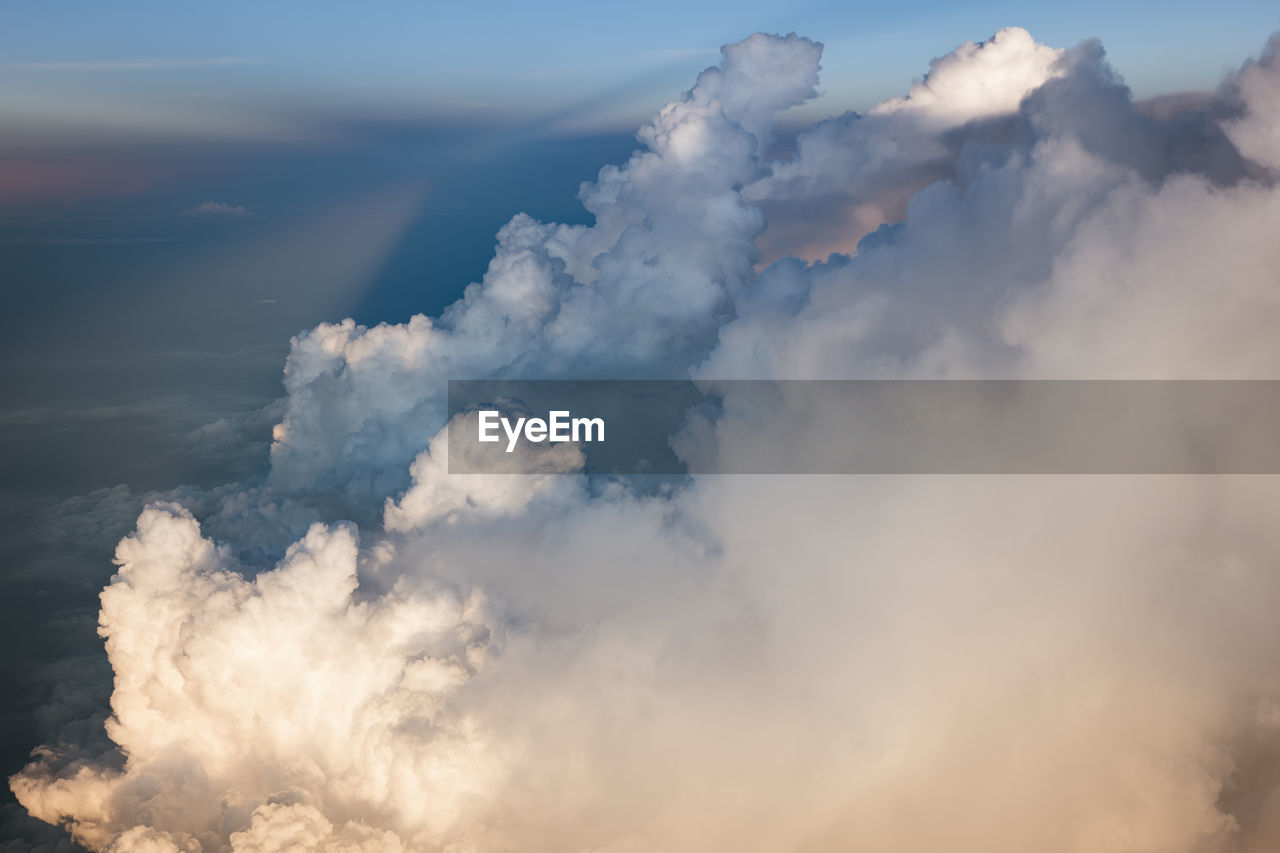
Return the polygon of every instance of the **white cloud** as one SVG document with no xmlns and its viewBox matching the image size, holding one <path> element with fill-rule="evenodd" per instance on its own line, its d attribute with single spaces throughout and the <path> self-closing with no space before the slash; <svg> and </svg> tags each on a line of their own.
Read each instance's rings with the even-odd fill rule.
<svg viewBox="0 0 1280 853">
<path fill-rule="evenodd" d="M 999 31 L 987 42 L 963 44 L 953 52 L 931 62 L 930 72 L 921 80 L 914 83 L 906 96 L 890 99 L 872 108 L 870 115 L 885 115 L 902 112 L 921 114 L 939 124 L 952 126 L 983 117 L 1014 112 L 1025 95 L 1062 73 L 1058 65 L 1064 51 L 1036 43 L 1026 29 L 1007 28 Z"/>
<path fill-rule="evenodd" d="M 1246 64 L 1230 84 L 1228 90 L 1243 115 L 1227 124 L 1227 131 L 1242 153 L 1268 168 L 1280 170 L 1280 107 L 1280 36 L 1273 36 L 1260 59 Z"/>
<path fill-rule="evenodd" d="M 1248 64 L 1203 113 L 1145 117 L 1092 43 L 1061 53 L 1006 31 L 940 60 L 905 102 L 816 126 L 787 163 L 762 161 L 771 117 L 813 95 L 820 48 L 807 40 L 758 36 L 725 49 L 723 63 L 640 132 L 647 149 L 582 189 L 594 227 L 554 225 L 519 215 L 502 229 L 488 274 L 440 317 L 366 329 L 350 321 L 320 326 L 294 339 L 268 485 L 218 497 L 204 527 L 176 503 L 153 503 L 117 551 L 120 571 L 102 596 L 101 628 L 115 673 L 110 759 L 62 745 L 45 752 L 10 783 L 24 807 L 99 850 L 650 851 L 845 849 L 1003 853 L 1258 853 L 1280 844 L 1274 602 L 1280 589 L 1276 478 L 710 477 L 648 494 L 571 475 L 452 477 L 444 473 L 444 379 L 485 376 L 1105 376 L 1254 377 L 1280 373 L 1277 231 L 1280 191 L 1267 170 L 1275 151 L 1274 62 Z M 845 203 L 885 200 L 888 224 L 828 264 L 781 261 L 756 274 L 757 239 Z M 240 552 L 339 511 L 363 523 L 314 523 L 273 565 L 243 564 Z M 844 437 L 816 417 L 774 440 L 818 457 Z M 756 443 L 795 418 L 731 405 L 723 434 L 751 425 Z M 578 458 L 546 447 L 548 470 L 573 471 Z M 848 241 L 866 229 L 842 219 Z"/>
<path fill-rule="evenodd" d="M 967 141 L 997 141 L 1001 130 L 998 122 L 1015 114 L 1024 96 L 1064 73 L 1072 60 L 1065 51 L 1037 44 L 1024 29 L 1003 29 L 986 42 L 963 44 L 954 52 L 932 62 L 930 74 L 913 84 L 909 94 L 875 105 L 865 117 L 852 113 L 822 122 L 798 138 L 796 158 L 772 164 L 770 174 L 745 189 L 745 199 L 763 206 L 772 223 L 762 242 L 767 261 L 790 255 L 820 261 L 833 252 L 851 252 L 860 238 L 883 223 L 903 218 L 908 200 L 925 185 L 953 176 L 958 149 Z M 977 122 L 967 133 L 961 129 Z"/>
<path fill-rule="evenodd" d="M 597 221 L 593 227 L 541 223 L 520 214 L 499 231 L 497 251 L 484 278 L 438 318 L 415 317 L 406 325 L 365 329 L 351 322 L 321 326 L 296 338 L 285 378 L 292 400 L 273 450 L 272 483 L 282 489 L 311 488 L 317 484 L 380 498 L 408 485 L 407 465 L 442 424 L 440 389 L 448 376 L 485 376 L 501 370 L 539 375 L 676 376 L 707 354 L 734 296 L 754 280 L 755 239 L 765 226 L 760 211 L 742 204 L 738 188 L 759 175 L 760 140 L 742 125 L 766 134 L 769 116 L 813 96 L 820 47 L 807 39 L 756 37 L 726 48 L 723 67 L 706 70 L 683 99 L 668 105 L 638 134 L 646 146 L 621 167 L 605 166 L 595 183 L 583 186 L 581 200 Z M 751 96 L 767 80 L 762 96 Z"/>
</svg>

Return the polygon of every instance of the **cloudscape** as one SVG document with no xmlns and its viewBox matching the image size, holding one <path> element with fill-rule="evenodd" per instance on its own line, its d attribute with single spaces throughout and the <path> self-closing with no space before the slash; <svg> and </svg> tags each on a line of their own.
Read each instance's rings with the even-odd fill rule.
<svg viewBox="0 0 1280 853">
<path fill-rule="evenodd" d="M 404 297 L 349 292 L 375 274 L 443 178 L 408 161 L 333 195 L 297 189 L 315 217 L 287 227 L 278 203 L 228 179 L 194 186 L 149 233 L 92 231 L 93 251 L 153 252 L 155 283 L 133 304 L 151 329 L 174 315 L 159 284 L 166 263 L 202 281 L 201 322 L 174 351 L 235 341 L 221 356 L 161 363 L 123 343 L 122 377 L 182 375 L 181 392 L 134 399 L 126 421 L 86 379 L 77 436 L 109 423 L 122 437 L 99 464 L 113 483 L 44 496 L 37 533 L 21 530 L 24 583 L 48 573 L 95 599 L 96 617 L 55 603 L 10 632 L 29 645 L 75 635 L 85 645 L 32 658 L 26 729 L 0 849 L 115 853 L 883 851 L 977 853 L 1256 853 L 1280 850 L 1280 481 L 1271 470 L 1240 474 L 718 474 L 645 478 L 588 474 L 575 444 L 508 446 L 534 473 L 450 473 L 449 380 L 1108 380 L 1280 380 L 1280 37 L 1264 33 L 1206 90 L 1135 94 L 1098 40 L 1048 45 L 1018 26 L 956 44 L 864 108 L 821 119 L 815 104 L 849 58 L 805 34 L 752 33 L 696 59 L 703 66 L 624 143 L 604 135 L 573 153 L 591 167 L 548 170 L 577 201 L 504 211 L 481 274 L 395 317 Z M 840 419 L 787 416 L 797 402 L 728 394 L 710 429 L 724 453 L 824 460 L 849 434 Z M 75 193 L 134 198 L 127 181 L 163 182 L 157 166 L 120 153 L 119 168 L 77 173 Z M 6 427 L 38 451 L 49 402 L 11 411 Z M 453 126 L 413 138 L 461 164 L 475 140 Z M 180 261 L 164 246 L 197 233 L 243 253 Z M 29 263 L 75 249 L 33 226 L 14 240 Z M 13 193 L 62 198 L 66 175 L 53 167 Z M 268 154 L 235 161 L 263 182 L 292 168 Z M 141 70 L 63 65 L 26 68 L 42 75 Z M 347 136 L 308 163 L 348 163 Z M 545 192 L 527 176 L 509 178 L 512 200 Z M 243 73 L 255 57 L 218 57 L 211 67 Z"/>
</svg>

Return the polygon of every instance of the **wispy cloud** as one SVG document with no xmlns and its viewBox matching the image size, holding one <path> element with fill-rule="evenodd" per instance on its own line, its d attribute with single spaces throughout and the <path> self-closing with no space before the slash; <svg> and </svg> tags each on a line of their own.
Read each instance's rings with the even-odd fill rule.
<svg viewBox="0 0 1280 853">
<path fill-rule="evenodd" d="M 249 210 L 245 207 L 240 205 L 232 205 L 222 202 L 206 201 L 184 211 L 182 215 L 187 216 L 208 216 L 231 217 L 242 217 L 251 215 Z"/>
<path fill-rule="evenodd" d="M 146 58 L 131 60 L 103 61 L 46 61 L 9 63 L 6 67 L 12 70 L 54 72 L 136 71 L 203 68 L 244 65 L 258 63 L 261 59 L 249 57 L 214 57 L 212 58 Z"/>
</svg>

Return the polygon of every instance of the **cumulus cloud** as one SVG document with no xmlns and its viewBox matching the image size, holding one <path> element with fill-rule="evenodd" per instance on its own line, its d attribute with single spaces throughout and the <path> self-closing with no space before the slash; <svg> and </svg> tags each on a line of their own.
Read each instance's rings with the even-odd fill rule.
<svg viewBox="0 0 1280 853">
<path fill-rule="evenodd" d="M 448 377 L 487 376 L 679 377 L 710 350 L 735 297 L 754 281 L 755 239 L 766 227 L 759 209 L 741 204 L 740 186 L 760 176 L 762 143 L 771 116 L 814 95 L 820 46 L 800 37 L 772 38 L 759 35 L 725 49 L 721 66 L 705 71 L 684 98 L 668 105 L 638 135 L 646 146 L 621 167 L 606 166 L 580 196 L 597 221 L 590 227 L 541 223 L 520 214 L 498 232 L 496 253 L 484 278 L 438 318 L 415 317 L 408 324 L 367 329 L 348 321 L 319 327 L 296 338 L 285 375 L 290 402 L 272 450 L 272 484 L 283 489 L 336 488 L 356 498 L 385 495 L 407 486 L 407 465 L 443 422 L 441 388 Z"/>
<path fill-rule="evenodd" d="M 967 42 L 946 56 L 933 60 L 928 75 L 913 84 L 907 95 L 890 99 L 873 107 L 870 114 L 917 113 L 940 125 L 955 126 L 975 119 L 1013 112 L 1026 95 L 1060 73 L 1058 63 L 1065 51 L 1037 43 L 1026 30 L 1014 27 L 1000 30 L 988 41 L 981 43 Z"/>
<path fill-rule="evenodd" d="M 798 138 L 795 158 L 773 164 L 767 176 L 746 189 L 745 198 L 761 205 L 775 222 L 762 241 L 768 259 L 792 255 L 818 260 L 835 251 L 851 251 L 859 238 L 882 223 L 902 219 L 907 200 L 922 187 L 953 174 L 956 151 L 969 137 L 979 141 L 1002 130 L 1000 119 L 1014 114 L 1024 96 L 1063 72 L 1064 51 L 1037 44 L 1025 30 L 1008 27 L 984 43 L 967 43 L 932 63 L 931 72 L 912 86 L 908 95 L 876 104 L 865 117 L 853 112 L 822 122 Z M 957 134 L 957 129 L 975 124 L 982 125 Z"/>
<path fill-rule="evenodd" d="M 1264 166 L 1280 170 L 1280 161 L 1277 157 L 1277 151 L 1280 147 L 1280 70 L 1280 36 L 1273 36 L 1260 59 L 1248 62 L 1228 85 L 1228 92 L 1234 95 L 1235 105 L 1242 113 L 1237 119 L 1228 123 L 1227 130 L 1242 153 Z"/>
<path fill-rule="evenodd" d="M 1153 853 L 1260 853 L 1280 845 L 1280 682 L 1275 673 L 1279 482 L 1269 477 L 707 477 L 653 489 L 582 477 L 574 448 L 542 449 L 536 477 L 447 475 L 444 379 L 485 377 L 1274 377 L 1280 369 L 1277 230 L 1275 48 L 1243 67 L 1208 103 L 1156 115 L 1137 106 L 1096 43 L 1058 51 L 1011 29 L 938 60 L 906 97 L 813 127 L 786 161 L 766 159 L 771 121 L 815 93 L 821 46 L 796 36 L 745 39 L 639 133 L 645 148 L 581 189 L 594 226 L 564 226 L 517 215 L 501 232 L 487 275 L 439 317 L 365 329 L 351 321 L 323 325 L 294 339 L 267 482 L 217 495 L 195 513 L 171 499 L 151 503 L 117 549 L 118 573 L 102 594 L 100 628 L 115 675 L 106 745 L 50 744 L 10 784 L 28 812 L 103 851 L 661 851 L 843 849 Z M 720 427 L 729 453 L 741 423 L 814 455 L 842 439 L 838 425 L 732 406 Z M 819 212 L 853 204 L 880 211 L 826 223 L 849 250 L 820 262 L 786 258 L 757 271 L 762 240 L 788 245 Z"/>
</svg>

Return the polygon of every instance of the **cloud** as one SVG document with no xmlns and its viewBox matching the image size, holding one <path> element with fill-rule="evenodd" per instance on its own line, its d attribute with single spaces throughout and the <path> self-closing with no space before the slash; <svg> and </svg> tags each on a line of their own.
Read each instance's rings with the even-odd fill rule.
<svg viewBox="0 0 1280 853">
<path fill-rule="evenodd" d="M 202 216 L 235 218 L 249 216 L 250 212 L 246 207 L 239 205 L 231 205 L 227 203 L 214 201 L 206 201 L 182 211 L 183 216 Z"/>
<path fill-rule="evenodd" d="M 1229 79 L 1209 103 L 1155 115 L 1138 107 L 1095 43 L 1059 52 L 1005 30 L 940 60 L 906 98 L 813 127 L 784 161 L 767 159 L 772 120 L 815 94 L 821 46 L 799 37 L 754 36 L 737 44 L 638 134 L 645 148 L 581 189 L 594 226 L 565 226 L 518 215 L 501 230 L 487 275 L 440 316 L 394 325 L 323 324 L 294 338 L 267 481 L 151 501 L 116 550 L 118 573 L 102 594 L 100 628 L 115 676 L 107 744 L 65 739 L 44 749 L 10 784 L 26 810 L 96 850 L 639 851 L 870 849 L 999 853 L 1259 853 L 1280 845 L 1280 688 L 1275 673 L 1279 483 L 1268 477 L 709 477 L 649 488 L 576 476 L 577 456 L 557 447 L 537 477 L 459 477 L 446 474 L 445 379 L 465 377 L 1264 377 L 1280 369 L 1276 283 L 1280 191 L 1273 174 L 1275 50 Z M 819 458 L 845 437 L 839 423 L 729 398 L 719 429 L 727 453 L 762 444 Z M 819 263 L 784 258 L 758 271 L 759 241 L 849 203 L 882 205 L 879 217 L 837 219 L 829 229 L 851 249 Z M 98 497 L 117 520 L 138 497 L 115 491 Z"/>
<path fill-rule="evenodd" d="M 1234 106 L 1242 115 L 1227 124 L 1227 132 L 1244 155 L 1273 170 L 1280 170 L 1280 158 L 1276 155 L 1280 145 L 1280 129 L 1280 65 L 1280 36 L 1273 36 L 1260 59 L 1248 62 L 1227 86 Z"/>
<path fill-rule="evenodd" d="M 1026 30 L 1014 27 L 1000 30 L 989 40 L 981 43 L 967 42 L 948 55 L 930 62 L 930 72 L 922 79 L 914 83 L 906 96 L 892 98 L 873 107 L 869 114 L 917 113 L 939 124 L 954 126 L 979 118 L 1013 112 L 1025 96 L 1062 72 L 1058 64 L 1064 52 L 1035 42 Z"/>
<path fill-rule="evenodd" d="M 415 317 L 406 325 L 363 328 L 350 321 L 323 325 L 296 337 L 285 379 L 292 400 L 273 445 L 272 485 L 285 490 L 316 487 L 339 489 L 360 500 L 377 500 L 408 485 L 408 465 L 440 426 L 443 412 L 439 391 L 448 377 L 524 372 L 531 375 L 678 376 L 708 353 L 734 296 L 754 280 L 755 239 L 766 227 L 758 210 L 742 205 L 738 187 L 759 177 L 762 142 L 771 116 L 814 96 L 820 46 L 808 39 L 755 37 L 726 48 L 722 66 L 704 71 L 684 98 L 668 105 L 638 134 L 646 146 L 621 167 L 606 166 L 579 196 L 596 221 L 593 227 L 540 223 L 522 213 L 497 233 L 497 249 L 484 278 L 438 318 Z"/>
<path fill-rule="evenodd" d="M 797 139 L 797 157 L 773 164 L 768 175 L 745 190 L 744 198 L 763 207 L 772 224 L 762 243 L 767 261 L 790 255 L 820 261 L 833 252 L 852 252 L 859 239 L 883 223 L 903 219 L 908 199 L 929 184 L 952 177 L 958 149 L 969 142 L 998 141 L 1005 125 L 1026 95 L 1064 73 L 1072 60 L 1065 51 L 1037 44 L 1025 30 L 1008 27 L 981 44 L 970 42 L 932 63 L 930 73 L 912 85 L 909 94 L 875 105 L 865 117 L 852 112 L 820 123 Z"/>
<path fill-rule="evenodd" d="M 41 72 L 94 72 L 172 70 L 239 66 L 257 63 L 263 61 L 255 58 L 230 56 L 207 58 L 147 58 L 132 60 L 100 61 L 44 61 L 9 63 L 7 67 L 13 70 Z"/>
</svg>

